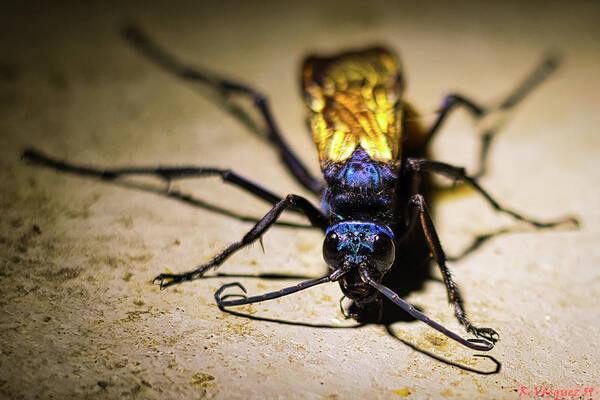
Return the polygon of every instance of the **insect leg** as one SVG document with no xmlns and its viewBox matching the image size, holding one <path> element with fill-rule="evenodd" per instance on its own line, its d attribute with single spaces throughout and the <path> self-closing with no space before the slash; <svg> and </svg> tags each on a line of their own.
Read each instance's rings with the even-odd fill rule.
<svg viewBox="0 0 600 400">
<path fill-rule="evenodd" d="M 286 166 L 300 184 L 316 194 L 320 194 L 324 184 L 313 176 L 294 153 L 284 139 L 274 119 L 266 97 L 254 89 L 241 83 L 220 78 L 210 73 L 193 68 L 181 62 L 165 51 L 150 39 L 145 33 L 135 26 L 128 26 L 123 29 L 123 36 L 145 56 L 172 74 L 182 79 L 205 84 L 217 90 L 225 98 L 232 94 L 239 94 L 250 98 L 266 123 L 268 139 L 274 144 Z"/>
<path fill-rule="evenodd" d="M 470 185 L 486 199 L 495 210 L 509 215 L 516 219 L 530 224 L 536 228 L 551 228 L 559 225 L 566 224 L 578 226 L 579 222 L 575 217 L 567 217 L 559 220 L 546 222 L 539 221 L 526 217 L 521 214 L 502 206 L 484 189 L 480 186 L 476 178 L 467 175 L 464 168 L 450 165 L 445 163 L 424 159 L 409 158 L 407 161 L 407 167 L 418 175 L 424 172 L 434 172 L 458 181 L 463 181 Z"/>
<path fill-rule="evenodd" d="M 274 207 L 239 241 L 233 243 L 215 256 L 208 263 L 199 266 L 193 270 L 179 274 L 163 273 L 154 278 L 154 282 L 159 281 L 161 289 L 170 285 L 199 278 L 210 269 L 216 269 L 231 255 L 238 250 L 255 241 L 260 240 L 263 234 L 273 225 L 284 210 L 289 209 L 296 210 L 304 214 L 309 220 L 312 226 L 325 230 L 327 226 L 328 222 L 327 218 L 315 207 L 307 200 L 300 196 L 290 194 L 283 199 L 276 203 Z"/>
<path fill-rule="evenodd" d="M 497 341 L 499 336 L 496 331 L 490 328 L 477 328 L 470 322 L 465 312 L 462 298 L 458 289 L 452 278 L 451 274 L 446 264 L 446 257 L 438 237 L 423 196 L 419 194 L 414 194 L 408 203 L 411 208 L 411 221 L 418 219 L 422 227 L 427 243 L 440 270 L 446 287 L 449 301 L 454 307 L 456 316 L 459 322 L 464 325 L 467 331 L 472 333 L 476 336 L 481 336 L 493 342 Z"/>
<path fill-rule="evenodd" d="M 367 269 L 360 270 L 361 278 L 371 285 L 403 310 L 415 318 L 423 322 L 447 336 L 467 347 L 475 350 L 488 351 L 492 349 L 494 345 L 486 340 L 478 339 L 464 339 L 435 321 L 434 321 L 407 302 L 392 290 L 371 278 Z M 466 329 L 471 332 L 475 329 L 475 335 L 483 335 L 488 334 L 491 336 L 497 335 L 496 332 L 488 328 L 477 329 L 469 325 L 471 327 Z M 465 316 L 464 320 L 468 323 Z"/>
<path fill-rule="evenodd" d="M 281 197 L 228 169 L 222 169 L 207 167 L 184 166 L 172 167 L 165 166 L 153 167 L 125 167 L 104 169 L 85 166 L 68 163 L 49 157 L 34 149 L 26 149 L 22 155 L 22 159 L 61 171 L 86 176 L 90 176 L 101 179 L 110 180 L 125 176 L 138 175 L 150 175 L 158 177 L 169 182 L 175 179 L 193 178 L 215 176 L 221 176 L 224 182 L 229 183 L 247 191 L 264 200 L 269 203 L 274 204 L 281 201 Z"/>
<path fill-rule="evenodd" d="M 561 61 L 561 56 L 557 54 L 548 54 L 516 87 L 514 90 L 495 107 L 490 108 L 486 113 L 485 117 L 480 119 L 479 128 L 482 133 L 479 154 L 479 167 L 473 177 L 481 177 L 486 173 L 487 167 L 487 157 L 493 140 L 512 115 L 510 111 L 513 109 L 535 89 L 556 71 L 560 65 Z"/>
<path fill-rule="evenodd" d="M 426 136 L 426 142 L 431 141 L 450 112 L 459 106 L 466 108 L 478 121 L 479 128 L 482 133 L 479 154 L 479 168 L 473 177 L 480 177 L 485 174 L 487 167 L 487 159 L 493 139 L 506 123 L 511 115 L 510 111 L 515 107 L 551 75 L 556 71 L 561 62 L 561 57 L 556 54 L 548 54 L 504 99 L 494 106 L 485 107 L 463 96 L 456 94 L 447 95 L 444 99 L 437 118 L 430 128 Z"/>
<path fill-rule="evenodd" d="M 273 299 L 285 296 L 320 284 L 332 281 L 331 273 L 329 275 L 316 279 L 309 280 L 301 282 L 293 286 L 284 288 L 277 291 L 255 296 L 247 297 L 241 294 L 229 294 L 222 298 L 221 295 L 225 289 L 235 286 L 239 287 L 246 294 L 246 290 L 242 284 L 238 282 L 229 283 L 223 285 L 215 292 L 214 296 L 218 306 L 222 309 L 228 307 L 254 303 Z M 238 296 L 242 298 L 235 300 L 224 300 L 224 298 L 230 296 Z"/>
<path fill-rule="evenodd" d="M 429 143 L 434 137 L 450 112 L 457 108 L 459 105 L 465 108 L 475 117 L 480 117 L 486 113 L 485 107 L 477 104 L 473 101 L 459 94 L 450 94 L 445 97 L 439 110 L 438 111 L 439 114 L 429 129 L 426 135 L 426 142 Z"/>
</svg>

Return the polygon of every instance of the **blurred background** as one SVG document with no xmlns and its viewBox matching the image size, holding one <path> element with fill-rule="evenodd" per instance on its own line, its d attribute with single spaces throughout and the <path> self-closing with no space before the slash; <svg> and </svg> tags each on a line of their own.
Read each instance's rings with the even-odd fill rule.
<svg viewBox="0 0 600 400">
<path fill-rule="evenodd" d="M 0 277 L 0 395 L 7 398 L 441 398 L 518 398 L 520 387 L 595 387 L 599 392 L 600 282 L 598 240 L 599 116 L 600 4 L 589 1 L 544 1 L 520 2 L 290 1 L 271 2 L 23 2 L 0 5 L 0 208 Z M 199 200 L 195 206 L 161 196 L 165 183 L 148 179 L 135 180 L 134 185 L 108 183 L 60 173 L 20 162 L 21 151 L 32 146 L 58 158 L 97 166 L 190 164 L 231 168 L 283 195 L 290 193 L 309 195 L 286 174 L 272 149 L 202 91 L 156 67 L 119 36 L 121 25 L 133 21 L 178 59 L 253 85 L 267 95 L 287 140 L 315 174 L 319 174 L 316 151 L 307 132 L 299 84 L 299 65 L 305 56 L 379 44 L 398 52 L 408 81 L 406 96 L 429 122 L 447 93 L 460 92 L 489 105 L 505 96 L 550 50 L 564 54 L 564 63 L 554 75 L 523 102 L 494 145 L 484 186 L 509 207 L 543 220 L 576 214 L 583 222 L 580 230 L 533 231 L 495 213 L 480 197 L 469 194 L 442 197 L 435 207 L 438 232 L 448 254 L 458 254 L 478 235 L 514 226 L 518 232 L 495 237 L 471 254 L 450 265 L 463 292 L 472 321 L 498 330 L 502 339 L 489 354 L 503 366 L 498 373 L 492 359 L 480 358 L 420 323 L 398 322 L 387 330 L 378 324 L 356 328 L 338 312 L 338 285 L 326 285 L 271 302 L 240 308 L 243 313 L 297 324 L 254 320 L 224 313 L 214 305 L 213 292 L 224 283 L 240 279 L 253 295 L 291 285 L 297 280 L 216 277 L 161 291 L 149 281 L 164 270 L 183 271 L 204 262 L 253 226 L 222 214 L 217 207 L 251 217 L 264 216 L 269 206 L 215 179 L 176 182 L 174 188 Z M 321 233 L 275 226 L 264 238 L 265 254 L 255 245 L 232 256 L 220 271 L 232 274 L 274 273 L 317 276 L 324 270 Z M 434 158 L 470 168 L 475 167 L 478 126 L 461 110 L 450 118 L 433 145 Z M 447 303 L 444 286 L 433 279 L 407 299 L 447 327 L 462 333 Z M 305 222 L 292 215 L 286 221 Z"/>
</svg>

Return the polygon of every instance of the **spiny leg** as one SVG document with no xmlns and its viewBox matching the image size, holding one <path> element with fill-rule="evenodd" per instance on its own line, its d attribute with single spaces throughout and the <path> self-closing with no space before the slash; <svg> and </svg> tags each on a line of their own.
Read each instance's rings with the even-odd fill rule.
<svg viewBox="0 0 600 400">
<path fill-rule="evenodd" d="M 426 143 L 430 142 L 434 137 L 450 112 L 459 107 L 463 107 L 478 120 L 481 129 L 479 156 L 479 165 L 474 177 L 481 177 L 487 172 L 487 160 L 492 141 L 506 123 L 512 113 L 508 112 L 514 108 L 536 88 L 555 72 L 561 62 L 561 56 L 554 54 L 548 54 L 506 97 L 495 106 L 485 107 L 466 97 L 458 94 L 451 94 L 445 97 L 439 110 L 439 115 L 430 128 L 426 136 Z"/>
<path fill-rule="evenodd" d="M 467 175 L 464 168 L 450 165 L 445 163 L 424 159 L 409 158 L 407 161 L 407 168 L 415 173 L 415 179 L 418 180 L 420 175 L 424 172 L 432 172 L 437 173 L 458 181 L 464 181 L 470 185 L 486 199 L 495 210 L 509 215 L 516 219 L 530 224 L 536 228 L 550 228 L 565 224 L 578 226 L 579 222 L 575 217 L 566 217 L 560 220 L 545 222 L 535 220 L 524 216 L 516 212 L 502 206 L 484 189 L 479 184 L 476 178 Z"/>
<path fill-rule="evenodd" d="M 168 166 L 150 167 L 135 167 L 97 168 L 69 163 L 52 158 L 34 149 L 26 149 L 22 155 L 22 159 L 61 171 L 84 176 L 90 176 L 101 179 L 108 180 L 116 179 L 120 177 L 136 175 L 149 175 L 158 177 L 169 182 L 176 179 L 195 178 L 199 178 L 213 176 L 220 176 L 224 182 L 231 184 L 247 191 L 267 202 L 271 204 L 275 204 L 281 201 L 281 197 L 253 182 L 228 169 L 221 169 L 209 167 L 182 166 L 172 167 Z"/>
<path fill-rule="evenodd" d="M 465 312 L 463 300 L 457 287 L 446 264 L 446 257 L 438 237 L 423 196 L 419 194 L 414 194 L 409 201 L 409 207 L 411 208 L 410 229 L 412 229 L 417 219 L 418 219 L 424 233 L 426 241 L 441 272 L 447 291 L 449 301 L 454 307 L 456 316 L 459 322 L 465 327 L 467 331 L 472 333 L 476 336 L 481 336 L 492 342 L 496 342 L 499 336 L 496 331 L 490 328 L 477 328 L 470 322 Z"/>
<path fill-rule="evenodd" d="M 290 194 L 276 204 L 241 240 L 233 243 L 207 263 L 198 267 L 191 271 L 179 274 L 164 273 L 157 276 L 152 282 L 160 282 L 161 289 L 174 284 L 199 278 L 210 269 L 217 269 L 227 258 L 238 250 L 256 240 L 260 240 L 263 234 L 273 225 L 284 210 L 289 208 L 296 210 L 304 214 L 309 220 L 312 226 L 325 230 L 328 224 L 327 218 L 307 200 L 300 196 Z"/>
<path fill-rule="evenodd" d="M 291 149 L 284 139 L 275 121 L 266 97 L 254 89 L 238 82 L 222 79 L 213 74 L 193 68 L 181 62 L 161 48 L 136 26 L 126 26 L 122 31 L 124 37 L 137 49 L 148 58 L 172 74 L 182 79 L 203 83 L 219 91 L 225 98 L 232 94 L 239 94 L 250 98 L 266 123 L 268 138 L 275 146 L 286 166 L 300 184 L 316 194 L 320 194 L 324 186 L 322 182 L 313 176 Z"/>
</svg>

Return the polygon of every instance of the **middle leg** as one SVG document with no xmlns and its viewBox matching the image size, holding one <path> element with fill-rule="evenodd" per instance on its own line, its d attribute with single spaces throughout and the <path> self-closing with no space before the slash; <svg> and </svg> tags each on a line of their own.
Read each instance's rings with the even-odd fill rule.
<svg viewBox="0 0 600 400">
<path fill-rule="evenodd" d="M 420 175 L 424 172 L 434 172 L 458 181 L 464 181 L 473 187 L 477 192 L 481 194 L 492 207 L 498 211 L 509 215 L 516 219 L 527 223 L 537 228 L 550 228 L 565 224 L 578 226 L 579 222 L 575 217 L 568 217 L 554 221 L 543 222 L 526 217 L 519 213 L 509 209 L 501 205 L 484 189 L 480 186 L 476 178 L 467 175 L 465 169 L 441 162 L 434 161 L 426 159 L 408 158 L 406 162 L 408 170 L 414 173 L 417 181 L 420 179 Z"/>
<path fill-rule="evenodd" d="M 34 149 L 26 149 L 22 155 L 22 159 L 60 171 L 71 173 L 83 176 L 89 176 L 105 180 L 111 180 L 126 176 L 145 175 L 155 176 L 161 178 L 169 183 L 173 180 L 180 179 L 199 178 L 213 176 L 220 176 L 224 182 L 231 184 L 247 191 L 269 203 L 274 204 L 282 200 L 281 197 L 253 182 L 228 169 L 222 169 L 210 167 L 182 166 L 134 167 L 97 168 L 83 165 L 73 164 L 52 158 Z"/>
<path fill-rule="evenodd" d="M 327 218 L 315 207 L 307 200 L 303 197 L 291 194 L 278 202 L 274 206 L 240 241 L 234 242 L 214 257 L 208 263 L 201 265 L 190 271 L 181 274 L 163 273 L 154 278 L 153 282 L 159 281 L 161 289 L 168 286 L 186 281 L 194 280 L 199 278 L 209 270 L 218 268 L 227 258 L 240 249 L 257 240 L 261 240 L 262 235 L 273 225 L 285 209 L 294 209 L 304 214 L 309 220 L 312 226 L 325 230 L 328 224 Z"/>
</svg>

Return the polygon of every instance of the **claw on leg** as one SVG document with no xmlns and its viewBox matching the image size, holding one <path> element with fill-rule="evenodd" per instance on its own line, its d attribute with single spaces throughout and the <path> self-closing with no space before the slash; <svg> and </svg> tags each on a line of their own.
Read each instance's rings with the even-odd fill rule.
<svg viewBox="0 0 600 400">
<path fill-rule="evenodd" d="M 160 287 L 160 291 L 170 286 L 186 281 L 192 280 L 202 275 L 202 274 L 185 273 L 181 274 L 165 273 L 161 273 L 152 280 L 153 285 L 154 284 L 158 283 Z"/>
<path fill-rule="evenodd" d="M 219 308 L 223 308 L 223 302 L 226 298 L 234 296 L 236 297 L 247 298 L 246 293 L 248 292 L 245 288 L 241 283 L 237 282 L 228 283 L 223 285 L 215 292 L 214 297 Z M 221 295 L 225 289 L 231 287 L 237 287 L 241 289 L 245 294 L 227 294 L 221 298 Z"/>
<path fill-rule="evenodd" d="M 169 286 L 180 282 L 184 280 L 182 276 L 182 275 L 177 274 L 165 273 L 161 273 L 152 280 L 152 284 L 156 284 L 158 280 L 158 283 L 161 291 L 162 290 Z"/>
<path fill-rule="evenodd" d="M 473 328 L 472 332 L 476 335 L 475 336 L 484 338 L 492 342 L 492 343 L 496 343 L 499 339 L 499 335 L 494 329 L 490 328 L 481 328 L 471 327 Z"/>
<path fill-rule="evenodd" d="M 495 344 L 499 339 L 499 335 L 494 329 L 490 328 L 478 328 L 472 325 L 468 320 L 464 319 L 458 319 L 465 327 L 468 332 L 473 334 L 477 337 L 481 337 Z"/>
<path fill-rule="evenodd" d="M 197 279 L 201 277 L 213 266 L 211 264 L 207 264 L 201 266 L 194 270 L 185 273 L 175 274 L 169 272 L 160 274 L 153 279 L 151 283 L 156 284 L 158 280 L 158 282 L 161 290 L 168 287 L 172 285 L 178 284 L 185 281 L 191 281 Z"/>
</svg>

